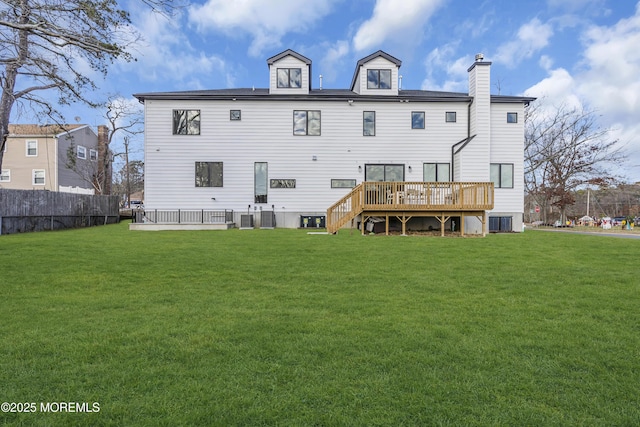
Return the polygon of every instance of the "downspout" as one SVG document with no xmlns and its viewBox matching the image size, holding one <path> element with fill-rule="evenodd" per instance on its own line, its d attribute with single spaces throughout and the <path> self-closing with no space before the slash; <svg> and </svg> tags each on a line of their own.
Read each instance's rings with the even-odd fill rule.
<svg viewBox="0 0 640 427">
<path fill-rule="evenodd" d="M 455 175 L 455 155 L 472 139 L 470 135 L 470 126 L 471 106 L 473 103 L 473 99 L 469 102 L 467 112 L 468 112 L 467 123 L 467 137 L 463 140 L 455 144 L 451 148 L 451 159 L 452 181 Z M 464 142 L 464 145 L 460 149 L 456 151 L 456 147 Z"/>
</svg>

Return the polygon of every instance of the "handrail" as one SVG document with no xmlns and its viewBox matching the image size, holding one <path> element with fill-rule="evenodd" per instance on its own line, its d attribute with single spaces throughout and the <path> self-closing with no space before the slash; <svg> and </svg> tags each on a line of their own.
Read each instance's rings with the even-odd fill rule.
<svg viewBox="0 0 640 427">
<path fill-rule="evenodd" d="M 493 209 L 494 203 L 494 188 L 492 182 L 363 182 L 356 187 L 327 210 L 327 232 L 334 233 L 364 211 L 406 211 L 484 211 Z"/>
</svg>

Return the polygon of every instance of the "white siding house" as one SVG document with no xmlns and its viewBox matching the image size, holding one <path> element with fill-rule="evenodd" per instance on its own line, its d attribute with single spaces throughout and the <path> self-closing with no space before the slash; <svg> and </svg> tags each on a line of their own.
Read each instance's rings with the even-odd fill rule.
<svg viewBox="0 0 640 427">
<path fill-rule="evenodd" d="M 230 89 L 134 94 L 145 105 L 145 209 L 150 213 L 161 211 L 233 211 L 233 221 L 239 225 L 241 215 L 254 214 L 258 223 L 262 211 L 274 212 L 277 227 L 299 227 L 303 217 L 326 215 L 327 209 L 363 182 L 417 182 L 450 181 L 495 182 L 494 207 L 488 213 L 489 225 L 508 231 L 522 230 L 524 109 L 534 98 L 490 95 L 490 63 L 479 58 L 469 69 L 469 93 L 456 93 L 400 89 L 399 82 L 400 61 L 381 50 L 358 61 L 350 89 L 311 88 L 311 60 L 289 49 L 267 60 L 270 88 Z M 467 232 L 480 231 L 484 226 L 478 219 L 464 222 Z M 426 227 L 430 219 L 416 218 L 410 227 Z"/>
</svg>

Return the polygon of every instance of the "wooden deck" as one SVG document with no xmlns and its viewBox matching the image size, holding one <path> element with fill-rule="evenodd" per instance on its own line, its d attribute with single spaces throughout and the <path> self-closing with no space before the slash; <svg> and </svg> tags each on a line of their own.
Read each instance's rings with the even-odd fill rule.
<svg viewBox="0 0 640 427">
<path fill-rule="evenodd" d="M 384 217 L 386 221 L 386 235 L 389 231 L 389 217 L 395 217 L 402 223 L 402 233 L 406 234 L 406 223 L 413 217 L 436 217 L 440 223 L 441 235 L 444 235 L 444 223 L 452 217 L 460 217 L 460 230 L 464 235 L 464 218 L 470 216 L 479 218 L 482 223 L 483 235 L 486 235 L 486 211 L 494 208 L 494 190 L 493 183 L 487 182 L 363 182 L 327 210 L 327 232 L 334 233 L 354 220 L 360 214 L 362 225 L 371 217 Z M 362 226 L 362 233 L 366 232 Z"/>
</svg>

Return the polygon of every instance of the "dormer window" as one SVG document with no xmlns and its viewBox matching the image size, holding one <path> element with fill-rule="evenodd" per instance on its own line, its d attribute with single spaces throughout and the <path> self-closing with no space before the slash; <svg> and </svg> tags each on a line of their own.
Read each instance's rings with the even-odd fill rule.
<svg viewBox="0 0 640 427">
<path fill-rule="evenodd" d="M 368 69 L 367 72 L 367 89 L 391 89 L 391 69 Z"/>
<path fill-rule="evenodd" d="M 277 68 L 277 88 L 301 88 L 301 68 Z"/>
</svg>

